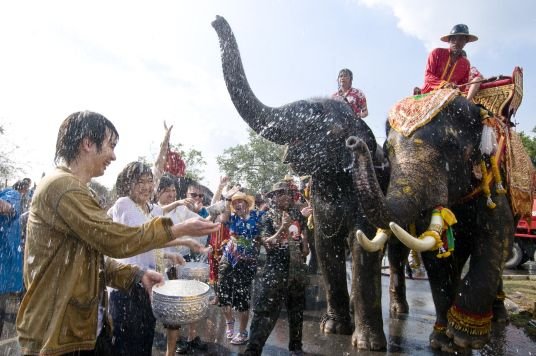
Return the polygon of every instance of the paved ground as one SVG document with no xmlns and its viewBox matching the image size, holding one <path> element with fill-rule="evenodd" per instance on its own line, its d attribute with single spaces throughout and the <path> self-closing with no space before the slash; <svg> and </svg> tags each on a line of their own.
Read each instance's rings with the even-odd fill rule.
<svg viewBox="0 0 536 356">
<path fill-rule="evenodd" d="M 351 345 L 351 336 L 323 335 L 319 330 L 319 322 L 321 314 L 325 307 L 325 300 L 320 276 L 316 275 L 311 277 L 311 285 L 307 291 L 307 309 L 305 313 L 304 330 L 304 350 L 307 355 L 385 355 L 437 355 L 428 347 L 428 336 L 432 328 L 434 320 L 434 311 L 427 280 L 408 280 L 407 285 L 407 292 L 410 312 L 404 320 L 391 320 L 386 309 L 388 305 L 388 277 L 382 277 L 383 291 L 382 305 L 384 306 L 384 329 L 389 342 L 387 352 L 357 352 Z M 494 326 L 492 340 L 482 351 L 473 351 L 472 355 L 536 355 L 536 343 L 532 342 L 521 330 L 511 325 L 505 326 Z M 207 320 L 199 330 L 203 340 L 209 342 L 209 351 L 204 354 L 213 355 L 236 355 L 244 350 L 245 346 L 232 346 L 224 337 L 225 324 L 224 319 L 217 307 L 211 306 Z M 287 355 L 288 331 L 285 311 L 283 311 L 277 324 L 268 341 L 264 351 L 264 355 Z M 20 355 L 20 351 L 15 338 L 13 322 L 16 303 L 13 302 L 0 341 L 0 355 Z M 153 355 L 158 356 L 163 355 L 165 350 L 165 340 L 162 327 L 158 325 L 155 339 Z"/>
</svg>

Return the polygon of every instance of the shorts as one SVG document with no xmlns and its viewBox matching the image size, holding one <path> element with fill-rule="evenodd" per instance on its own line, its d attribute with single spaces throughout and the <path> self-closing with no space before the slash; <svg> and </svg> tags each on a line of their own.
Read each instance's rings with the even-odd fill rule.
<svg viewBox="0 0 536 356">
<path fill-rule="evenodd" d="M 250 261 L 240 261 L 233 267 L 223 256 L 219 265 L 218 289 L 217 291 L 219 306 L 230 306 L 235 310 L 239 312 L 248 311 L 250 307 L 251 291 L 252 284 L 256 271 L 255 263 Z"/>
</svg>

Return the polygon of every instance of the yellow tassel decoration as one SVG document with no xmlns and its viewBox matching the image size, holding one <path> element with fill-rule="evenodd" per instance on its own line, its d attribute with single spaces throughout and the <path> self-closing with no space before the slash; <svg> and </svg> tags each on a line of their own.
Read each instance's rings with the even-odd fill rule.
<svg viewBox="0 0 536 356">
<path fill-rule="evenodd" d="M 503 186 L 502 183 L 502 179 L 500 173 L 500 172 L 497 161 L 497 156 L 493 156 L 492 158 L 491 156 L 491 164 L 493 176 L 495 180 L 496 184 L 496 190 L 497 194 L 506 194 L 506 190 Z"/>
<path fill-rule="evenodd" d="M 492 200 L 491 197 L 491 193 L 489 188 L 489 184 L 491 180 L 492 176 L 488 174 L 486 164 L 484 160 L 481 160 L 480 164 L 481 166 L 482 176 L 482 180 L 481 187 L 484 194 L 487 200 L 487 204 L 488 208 L 493 209 L 497 206 L 496 205 Z"/>
</svg>

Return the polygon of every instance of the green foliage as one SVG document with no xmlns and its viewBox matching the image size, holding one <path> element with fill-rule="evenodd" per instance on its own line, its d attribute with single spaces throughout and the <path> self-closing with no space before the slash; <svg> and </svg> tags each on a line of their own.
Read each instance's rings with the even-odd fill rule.
<svg viewBox="0 0 536 356">
<path fill-rule="evenodd" d="M 180 153 L 180 154 L 186 165 L 186 169 L 185 176 L 199 182 L 203 179 L 204 169 L 207 163 L 204 158 L 201 151 L 191 148 L 186 150 L 181 143 L 177 144 L 170 144 L 172 150 Z"/>
<path fill-rule="evenodd" d="M 6 179 L 13 178 L 17 174 L 21 172 L 20 168 L 16 166 L 15 162 L 9 158 L 13 151 L 9 149 L 9 147 L 4 146 L 5 140 L 1 139 L 0 142 L 3 145 L 0 145 L 0 177 Z M 5 131 L 3 127 L 4 126 L 0 126 L 0 136 L 5 135 Z"/>
<path fill-rule="evenodd" d="M 235 146 L 224 150 L 223 155 L 217 157 L 217 162 L 221 171 L 223 171 L 232 181 L 246 186 L 253 192 L 258 192 L 268 190 L 272 184 L 282 179 L 289 172 L 289 167 L 281 161 L 286 147 L 271 142 L 263 138 L 250 129 L 248 133 L 249 143 Z"/>
<path fill-rule="evenodd" d="M 530 135 L 525 134 L 524 132 L 520 132 L 519 135 L 522 141 L 522 142 L 528 153 L 534 166 L 536 166 L 536 136 Z M 536 127 L 531 131 L 536 134 Z"/>
<path fill-rule="evenodd" d="M 115 184 L 113 190 L 110 190 L 105 186 L 101 184 L 96 181 L 92 180 L 91 182 L 90 180 L 89 186 L 97 195 L 102 206 L 105 207 L 109 207 L 114 202 L 116 198 L 115 193 Z"/>
</svg>

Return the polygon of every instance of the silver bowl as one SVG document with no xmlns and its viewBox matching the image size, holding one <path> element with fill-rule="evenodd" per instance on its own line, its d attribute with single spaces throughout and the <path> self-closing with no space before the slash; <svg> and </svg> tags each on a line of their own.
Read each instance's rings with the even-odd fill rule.
<svg viewBox="0 0 536 356">
<path fill-rule="evenodd" d="M 192 279 L 204 282 L 207 282 L 209 279 L 209 266 L 207 263 L 199 262 L 188 262 L 182 266 L 178 266 L 178 271 L 177 271 L 179 279 Z"/>
<path fill-rule="evenodd" d="M 210 287 L 205 283 L 195 280 L 188 280 L 181 279 L 167 281 L 161 286 L 153 287 L 152 292 L 152 307 L 153 313 L 156 319 L 167 325 L 176 326 L 192 323 L 201 320 L 207 316 L 209 303 L 209 293 Z"/>
</svg>

